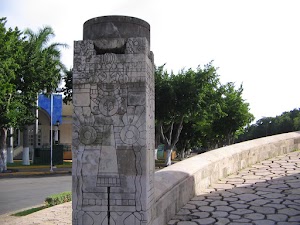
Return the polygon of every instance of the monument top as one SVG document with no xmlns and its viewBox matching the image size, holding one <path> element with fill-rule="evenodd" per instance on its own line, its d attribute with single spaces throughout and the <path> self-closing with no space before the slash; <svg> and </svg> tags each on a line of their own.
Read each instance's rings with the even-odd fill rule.
<svg viewBox="0 0 300 225">
<path fill-rule="evenodd" d="M 150 25 L 145 21 L 138 18 L 125 16 L 104 16 L 100 17 L 93 18 L 85 22 L 83 28 L 83 40 L 95 40 L 103 38 L 123 38 L 142 37 L 146 37 L 150 44 Z"/>
</svg>

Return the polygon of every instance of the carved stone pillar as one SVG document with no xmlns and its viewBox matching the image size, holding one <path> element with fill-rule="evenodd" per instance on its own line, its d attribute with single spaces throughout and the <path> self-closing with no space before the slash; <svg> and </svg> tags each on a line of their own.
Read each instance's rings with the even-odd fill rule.
<svg viewBox="0 0 300 225">
<path fill-rule="evenodd" d="M 72 145 L 73 157 L 73 169 L 72 173 L 73 179 L 73 224 L 80 225 L 145 225 L 151 224 L 154 199 L 154 186 L 153 182 L 154 168 L 154 71 L 153 54 L 150 50 L 150 25 L 144 21 L 136 18 L 120 16 L 96 17 L 84 23 L 84 30 L 83 41 L 74 41 L 73 102 L 74 107 L 73 120 L 73 141 Z"/>
</svg>

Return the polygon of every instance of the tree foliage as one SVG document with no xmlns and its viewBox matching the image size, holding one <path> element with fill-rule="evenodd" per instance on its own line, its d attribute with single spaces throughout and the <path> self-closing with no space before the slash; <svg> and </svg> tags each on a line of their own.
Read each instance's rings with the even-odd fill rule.
<svg viewBox="0 0 300 225">
<path fill-rule="evenodd" d="M 221 95 L 218 101 L 220 102 L 220 108 L 222 113 L 217 117 L 213 119 L 211 126 L 214 134 L 219 138 L 217 142 L 218 146 L 229 145 L 233 143 L 240 129 L 243 129 L 246 125 L 250 124 L 254 117 L 249 111 L 249 104 L 244 101 L 242 97 L 243 88 L 242 85 L 236 90 L 234 84 L 230 82 L 220 87 L 220 91 Z"/>
<path fill-rule="evenodd" d="M 195 70 L 190 69 L 181 71 L 177 74 L 172 73 L 170 74 L 161 67 L 158 67 L 155 74 L 155 79 L 156 127 L 157 133 L 160 137 L 160 141 L 165 144 L 167 149 L 173 149 L 176 144 L 177 149 L 183 151 L 195 146 L 200 146 L 205 148 L 209 148 L 231 144 L 233 143 L 239 131 L 253 120 L 253 116 L 249 111 L 249 104 L 242 98 L 243 88 L 242 86 L 236 89 L 234 83 L 221 84 L 217 72 L 217 68 L 213 67 L 212 62 L 203 67 L 199 67 Z"/>
<path fill-rule="evenodd" d="M 5 17 L 0 20 L 0 108 L 0 146 L 0 170 L 3 170 L 4 155 L 6 135 L 6 130 L 8 127 L 23 128 L 33 122 L 35 118 L 34 114 L 36 106 L 37 94 L 44 90 L 48 94 L 56 88 L 61 78 L 60 72 L 64 67 L 60 60 L 60 47 L 64 47 L 64 44 L 48 42 L 55 35 L 51 27 L 43 27 L 36 33 L 29 29 L 22 32 L 17 28 L 14 29 L 5 27 L 6 21 Z"/>
<path fill-rule="evenodd" d="M 17 121 L 11 121 L 15 116 L 14 107 L 18 104 L 14 95 L 19 93 L 16 93 L 16 85 L 17 73 L 21 73 L 21 65 L 25 62 L 25 57 L 23 53 L 24 50 L 23 39 L 21 35 L 22 33 L 16 27 L 14 30 L 10 28 L 8 29 L 5 28 L 6 21 L 3 17 L 0 21 L 0 78 L 0 123 L 2 127 L 6 127 L 13 124 L 10 124 Z"/>
<path fill-rule="evenodd" d="M 288 112 L 284 112 L 280 115 L 275 117 L 264 117 L 256 121 L 256 123 L 249 126 L 245 128 L 245 131 L 241 134 L 239 135 L 238 140 L 240 142 L 268 136 L 278 134 L 290 132 L 295 131 L 299 131 L 300 129 L 300 109 L 294 109 Z"/>
<path fill-rule="evenodd" d="M 63 80 L 65 84 L 65 85 L 62 89 L 62 91 L 64 95 L 63 101 L 66 105 L 67 104 L 71 102 L 72 102 L 72 88 L 73 84 L 72 81 L 73 73 L 72 69 L 68 70 L 64 70 L 64 73 Z"/>
<path fill-rule="evenodd" d="M 65 47 L 65 44 L 57 43 L 50 43 L 51 38 L 55 36 L 52 28 L 47 26 L 39 29 L 37 33 L 27 28 L 24 33 L 25 39 L 24 45 L 25 45 L 24 53 L 26 58 L 25 64 L 22 65 L 22 73 L 17 74 L 17 89 L 23 96 L 22 102 L 26 104 L 28 111 L 25 115 L 28 115 L 27 120 L 23 120 L 23 125 L 27 125 L 31 123 L 34 118 L 33 110 L 36 106 L 37 93 L 44 92 L 49 95 L 58 85 L 61 79 L 61 72 L 65 66 L 61 63 L 60 58 L 61 53 L 60 51 L 61 47 Z"/>
</svg>

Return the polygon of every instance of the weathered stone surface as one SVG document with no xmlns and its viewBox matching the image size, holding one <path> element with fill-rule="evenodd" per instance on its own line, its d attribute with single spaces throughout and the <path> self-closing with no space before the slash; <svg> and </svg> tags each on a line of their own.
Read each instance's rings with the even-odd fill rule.
<svg viewBox="0 0 300 225">
<path fill-rule="evenodd" d="M 207 224 L 214 224 L 216 221 L 216 219 L 212 218 L 207 218 L 203 219 L 195 219 L 194 221 L 199 223 L 197 224 L 204 224 L 202 225 Z"/>
<path fill-rule="evenodd" d="M 206 212 L 198 212 L 200 211 L 196 212 L 190 215 L 196 216 L 202 219 L 202 218 L 206 218 L 210 216 L 210 213 Z"/>
<path fill-rule="evenodd" d="M 268 204 L 264 205 L 267 207 L 271 207 L 277 209 L 281 209 L 286 207 L 286 206 L 281 204 L 277 204 L 273 203 L 275 204 Z"/>
<path fill-rule="evenodd" d="M 287 215 L 283 214 L 269 214 L 268 216 L 267 214 L 267 219 L 268 219 L 278 222 L 283 221 L 287 221 L 288 217 Z"/>
<path fill-rule="evenodd" d="M 234 187 L 233 184 L 213 184 L 212 187 L 218 190 L 221 190 L 226 189 L 224 190 L 228 189 L 232 189 L 230 188 Z"/>
<path fill-rule="evenodd" d="M 237 222 L 241 224 L 243 224 L 251 222 L 251 220 L 244 218 L 240 218 L 242 219 L 233 220 L 233 222 Z"/>
<path fill-rule="evenodd" d="M 277 198 L 278 199 L 282 199 L 285 195 L 284 194 L 274 193 L 270 193 L 266 194 L 264 194 L 260 195 L 266 198 L 275 199 Z"/>
<path fill-rule="evenodd" d="M 141 224 L 151 224 L 153 217 L 154 189 L 154 72 L 153 55 L 150 51 L 149 25 L 144 21 L 130 17 L 102 17 L 91 19 L 84 24 L 84 40 L 74 42 L 73 94 L 74 111 L 73 118 L 73 142 L 72 146 L 73 156 L 73 225 L 80 224 L 88 225 L 93 224 L 120 224 L 124 225 Z"/>
<path fill-rule="evenodd" d="M 275 185 L 271 185 L 270 188 L 277 188 L 283 190 L 289 190 L 290 187 L 288 185 L 284 184 L 277 184 Z"/>
<path fill-rule="evenodd" d="M 296 205 L 292 204 L 288 206 L 291 208 L 293 208 L 300 211 L 300 205 L 298 205 L 294 204 Z M 299 198 L 300 198 L 300 197 L 299 196 Z"/>
<path fill-rule="evenodd" d="M 253 185 L 253 183 L 249 184 L 245 185 L 247 186 L 241 187 L 237 187 L 231 190 L 228 191 L 233 192 L 237 194 L 251 194 L 255 193 L 255 192 L 252 187 Z M 243 182 L 245 183 L 248 181 L 246 180 Z"/>
<path fill-rule="evenodd" d="M 223 201 L 215 200 L 217 201 L 212 201 L 214 202 L 210 203 L 210 206 L 224 206 L 228 205 L 228 202 L 227 201 Z"/>
<path fill-rule="evenodd" d="M 170 220 L 168 223 L 168 225 L 173 225 L 177 223 L 178 222 L 180 221 L 178 220 Z"/>
<path fill-rule="evenodd" d="M 235 208 L 236 209 L 245 209 L 249 207 L 249 206 L 250 205 L 246 204 L 232 203 L 234 204 L 230 204 L 230 206 Z"/>
<path fill-rule="evenodd" d="M 265 215 L 260 213 L 253 213 L 249 214 L 245 214 L 244 217 L 252 220 L 260 220 L 265 218 Z"/>
<path fill-rule="evenodd" d="M 252 213 L 255 212 L 253 210 L 245 209 L 236 209 L 236 210 L 231 212 L 232 214 L 241 215 Z"/>
<path fill-rule="evenodd" d="M 217 225 L 225 225 L 230 223 L 230 220 L 227 218 L 218 218 L 216 223 L 214 224 Z"/>
<path fill-rule="evenodd" d="M 291 208 L 287 208 L 283 209 L 279 209 L 278 212 L 280 214 L 284 214 L 290 216 L 294 216 L 299 215 L 300 211 L 300 210 L 298 210 Z"/>
<path fill-rule="evenodd" d="M 277 211 L 274 209 L 274 208 L 262 206 L 263 207 L 255 206 L 251 206 L 249 209 L 253 210 L 258 213 L 273 214 Z"/>
<path fill-rule="evenodd" d="M 296 200 L 300 198 L 300 193 L 299 192 L 300 189 L 298 188 L 294 190 L 292 190 L 294 191 L 290 190 L 287 192 L 284 193 L 288 193 L 288 196 L 285 198 L 291 200 Z M 297 194 L 295 193 L 299 193 L 299 194 Z"/>
<path fill-rule="evenodd" d="M 238 200 L 238 198 L 231 197 L 227 197 L 222 200 L 229 202 L 234 202 Z"/>
<path fill-rule="evenodd" d="M 207 201 L 194 201 L 194 200 L 189 202 L 192 204 L 200 207 L 201 206 L 205 206 L 209 204 Z"/>
<path fill-rule="evenodd" d="M 261 197 L 255 194 L 239 194 L 241 195 L 237 195 L 235 196 L 241 200 L 247 201 L 251 201 L 261 198 Z"/>
<path fill-rule="evenodd" d="M 150 25 L 146 22 L 137 18 L 124 16 L 104 16 L 102 17 L 92 18 L 84 23 L 83 40 L 96 40 L 108 38 L 123 38 L 142 37 L 146 37 L 150 44 Z"/>
<path fill-rule="evenodd" d="M 191 204 L 187 204 L 182 208 L 187 209 L 196 209 L 196 206 L 192 201 Z"/>
<path fill-rule="evenodd" d="M 229 211 L 233 211 L 236 210 L 232 207 L 228 206 L 218 206 L 217 205 L 216 210 L 220 211 L 231 212 Z"/>
<path fill-rule="evenodd" d="M 229 224 L 232 225 L 252 225 L 252 223 L 245 223 L 237 222 L 233 222 Z"/>
<path fill-rule="evenodd" d="M 181 221 L 176 224 L 178 225 L 197 225 L 197 223 L 196 222 L 188 221 Z"/>
<path fill-rule="evenodd" d="M 220 211 L 215 211 L 211 213 L 212 217 L 217 218 L 227 217 L 228 216 L 228 212 Z"/>
<path fill-rule="evenodd" d="M 207 212 L 211 212 L 214 211 L 215 208 L 210 206 L 203 206 L 199 207 L 201 211 Z"/>
<path fill-rule="evenodd" d="M 231 214 L 227 217 L 233 221 L 237 220 L 241 218 L 241 217 L 242 216 L 238 215 Z"/>
<path fill-rule="evenodd" d="M 183 208 L 176 214 L 179 215 L 187 215 L 191 213 L 190 210 Z"/>
<path fill-rule="evenodd" d="M 288 221 L 293 222 L 299 222 L 300 220 L 300 215 L 298 216 L 291 216 L 288 220 Z"/>
<path fill-rule="evenodd" d="M 270 220 L 258 220 L 254 221 L 254 224 L 257 225 L 274 225 L 275 224 L 274 221 Z"/>
<path fill-rule="evenodd" d="M 299 222 L 279 222 L 275 225 L 299 225 Z"/>
<path fill-rule="evenodd" d="M 257 206 L 261 206 L 266 204 L 270 202 L 270 200 L 266 199 L 257 199 L 251 202 L 249 202 L 249 205 Z"/>
</svg>

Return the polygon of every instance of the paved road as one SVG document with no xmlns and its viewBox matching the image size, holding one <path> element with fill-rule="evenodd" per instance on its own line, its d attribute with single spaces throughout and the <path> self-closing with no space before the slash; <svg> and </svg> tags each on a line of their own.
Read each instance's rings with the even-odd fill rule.
<svg viewBox="0 0 300 225">
<path fill-rule="evenodd" d="M 300 225 L 300 152 L 294 152 L 287 155 L 276 157 L 276 158 L 264 161 L 260 164 L 255 165 L 250 168 L 241 171 L 234 175 L 228 177 L 213 185 L 202 194 L 193 198 L 188 204 L 183 207 L 173 219 L 167 225 L 178 225 L 227 224 L 234 225 L 238 224 L 251 225 Z"/>
<path fill-rule="evenodd" d="M 50 195 L 66 191 L 71 191 L 71 175 L 66 175 L 64 176 L 38 177 L 32 178 L 14 178 L 0 179 L 0 215 L 10 212 L 34 206 L 43 204 L 46 197 Z"/>
</svg>

